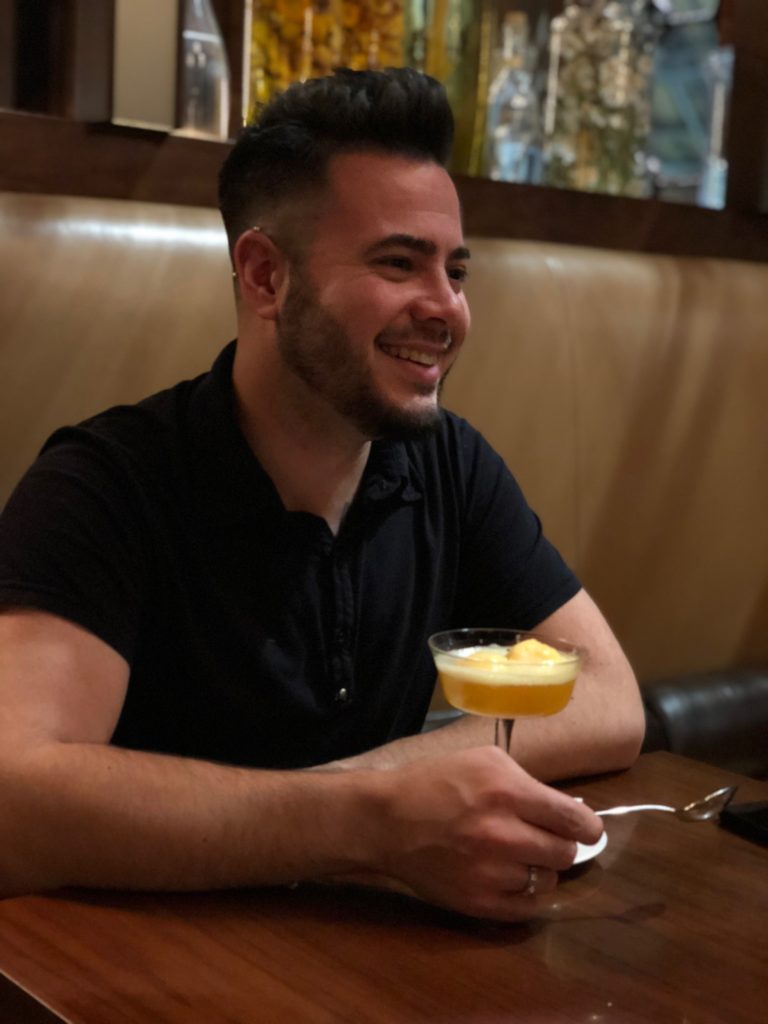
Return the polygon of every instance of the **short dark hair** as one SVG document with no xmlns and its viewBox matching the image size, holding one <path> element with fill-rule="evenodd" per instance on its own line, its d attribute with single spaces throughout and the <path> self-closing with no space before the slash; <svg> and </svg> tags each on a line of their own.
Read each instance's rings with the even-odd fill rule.
<svg viewBox="0 0 768 1024">
<path fill-rule="evenodd" d="M 443 86 L 433 78 L 411 68 L 390 68 L 378 71 L 357 71 L 338 67 L 332 76 L 295 83 L 263 107 L 252 124 L 245 126 L 219 173 L 219 204 L 231 247 L 246 228 L 280 212 L 280 208 L 325 184 L 327 163 L 332 156 L 346 152 L 376 150 L 447 165 L 453 140 L 453 118 Z"/>
</svg>

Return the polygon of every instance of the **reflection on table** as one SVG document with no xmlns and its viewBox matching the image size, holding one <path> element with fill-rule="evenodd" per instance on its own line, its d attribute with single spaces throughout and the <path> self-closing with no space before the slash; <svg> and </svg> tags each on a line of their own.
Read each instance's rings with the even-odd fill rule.
<svg viewBox="0 0 768 1024">
<path fill-rule="evenodd" d="M 605 820 L 609 843 L 599 857 L 566 872 L 553 895 L 537 898 L 534 920 L 514 926 L 471 920 L 391 894 L 321 886 L 199 894 L 66 893 L 0 902 L 0 969 L 8 980 L 0 986 L 0 1020 L 28 1024 L 65 1020 L 74 1023 L 222 1024 L 348 1022 L 358 1024 L 536 1022 L 655 1022 L 710 1024 L 758 1024 L 765 1019 L 768 976 L 765 942 L 768 913 L 768 850 L 711 824 L 687 825 L 669 815 L 654 813 Z M 730 782 L 739 782 L 738 802 L 768 798 L 768 785 L 665 753 L 644 756 L 631 771 L 567 785 L 596 808 L 639 802 L 684 803 Z"/>
</svg>

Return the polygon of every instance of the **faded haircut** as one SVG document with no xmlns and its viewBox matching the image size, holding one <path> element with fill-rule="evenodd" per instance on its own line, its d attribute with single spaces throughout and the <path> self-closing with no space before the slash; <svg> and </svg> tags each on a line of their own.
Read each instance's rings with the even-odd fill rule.
<svg viewBox="0 0 768 1024">
<path fill-rule="evenodd" d="M 339 67 L 332 76 L 296 83 L 262 107 L 254 122 L 244 128 L 219 173 L 219 203 L 231 250 L 240 234 L 253 224 L 279 221 L 285 211 L 326 185 L 328 160 L 340 153 L 360 151 L 380 151 L 446 166 L 453 141 L 453 116 L 442 84 L 413 68 L 390 68 L 379 71 L 356 71 Z"/>
</svg>

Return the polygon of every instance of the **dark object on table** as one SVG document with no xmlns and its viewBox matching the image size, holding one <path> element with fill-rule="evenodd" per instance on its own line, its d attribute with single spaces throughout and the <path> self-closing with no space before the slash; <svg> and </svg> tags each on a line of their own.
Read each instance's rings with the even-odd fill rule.
<svg viewBox="0 0 768 1024">
<path fill-rule="evenodd" d="M 728 806 L 722 812 L 720 818 L 720 825 L 726 829 L 768 847 L 768 801 L 754 802 Z"/>
</svg>

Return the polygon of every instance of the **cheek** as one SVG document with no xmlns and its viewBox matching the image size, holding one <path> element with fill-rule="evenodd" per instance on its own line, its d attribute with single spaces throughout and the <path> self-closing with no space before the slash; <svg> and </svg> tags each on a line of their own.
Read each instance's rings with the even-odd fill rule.
<svg viewBox="0 0 768 1024">
<path fill-rule="evenodd" d="M 455 319 L 451 329 L 459 344 L 462 344 L 468 332 L 471 325 L 471 315 L 466 298 L 462 293 L 461 302 L 456 311 Z"/>
<path fill-rule="evenodd" d="M 462 295 L 462 300 L 464 323 L 464 331 L 465 335 L 469 331 L 471 324 L 471 314 L 466 296 Z"/>
<path fill-rule="evenodd" d="M 367 279 L 357 287 L 353 288 L 333 287 L 327 288 L 320 296 L 320 300 L 328 311 L 340 318 L 346 320 L 346 326 L 350 329 L 366 324 L 384 321 L 398 315 L 403 305 L 403 295 L 380 280 L 374 281 Z"/>
</svg>

